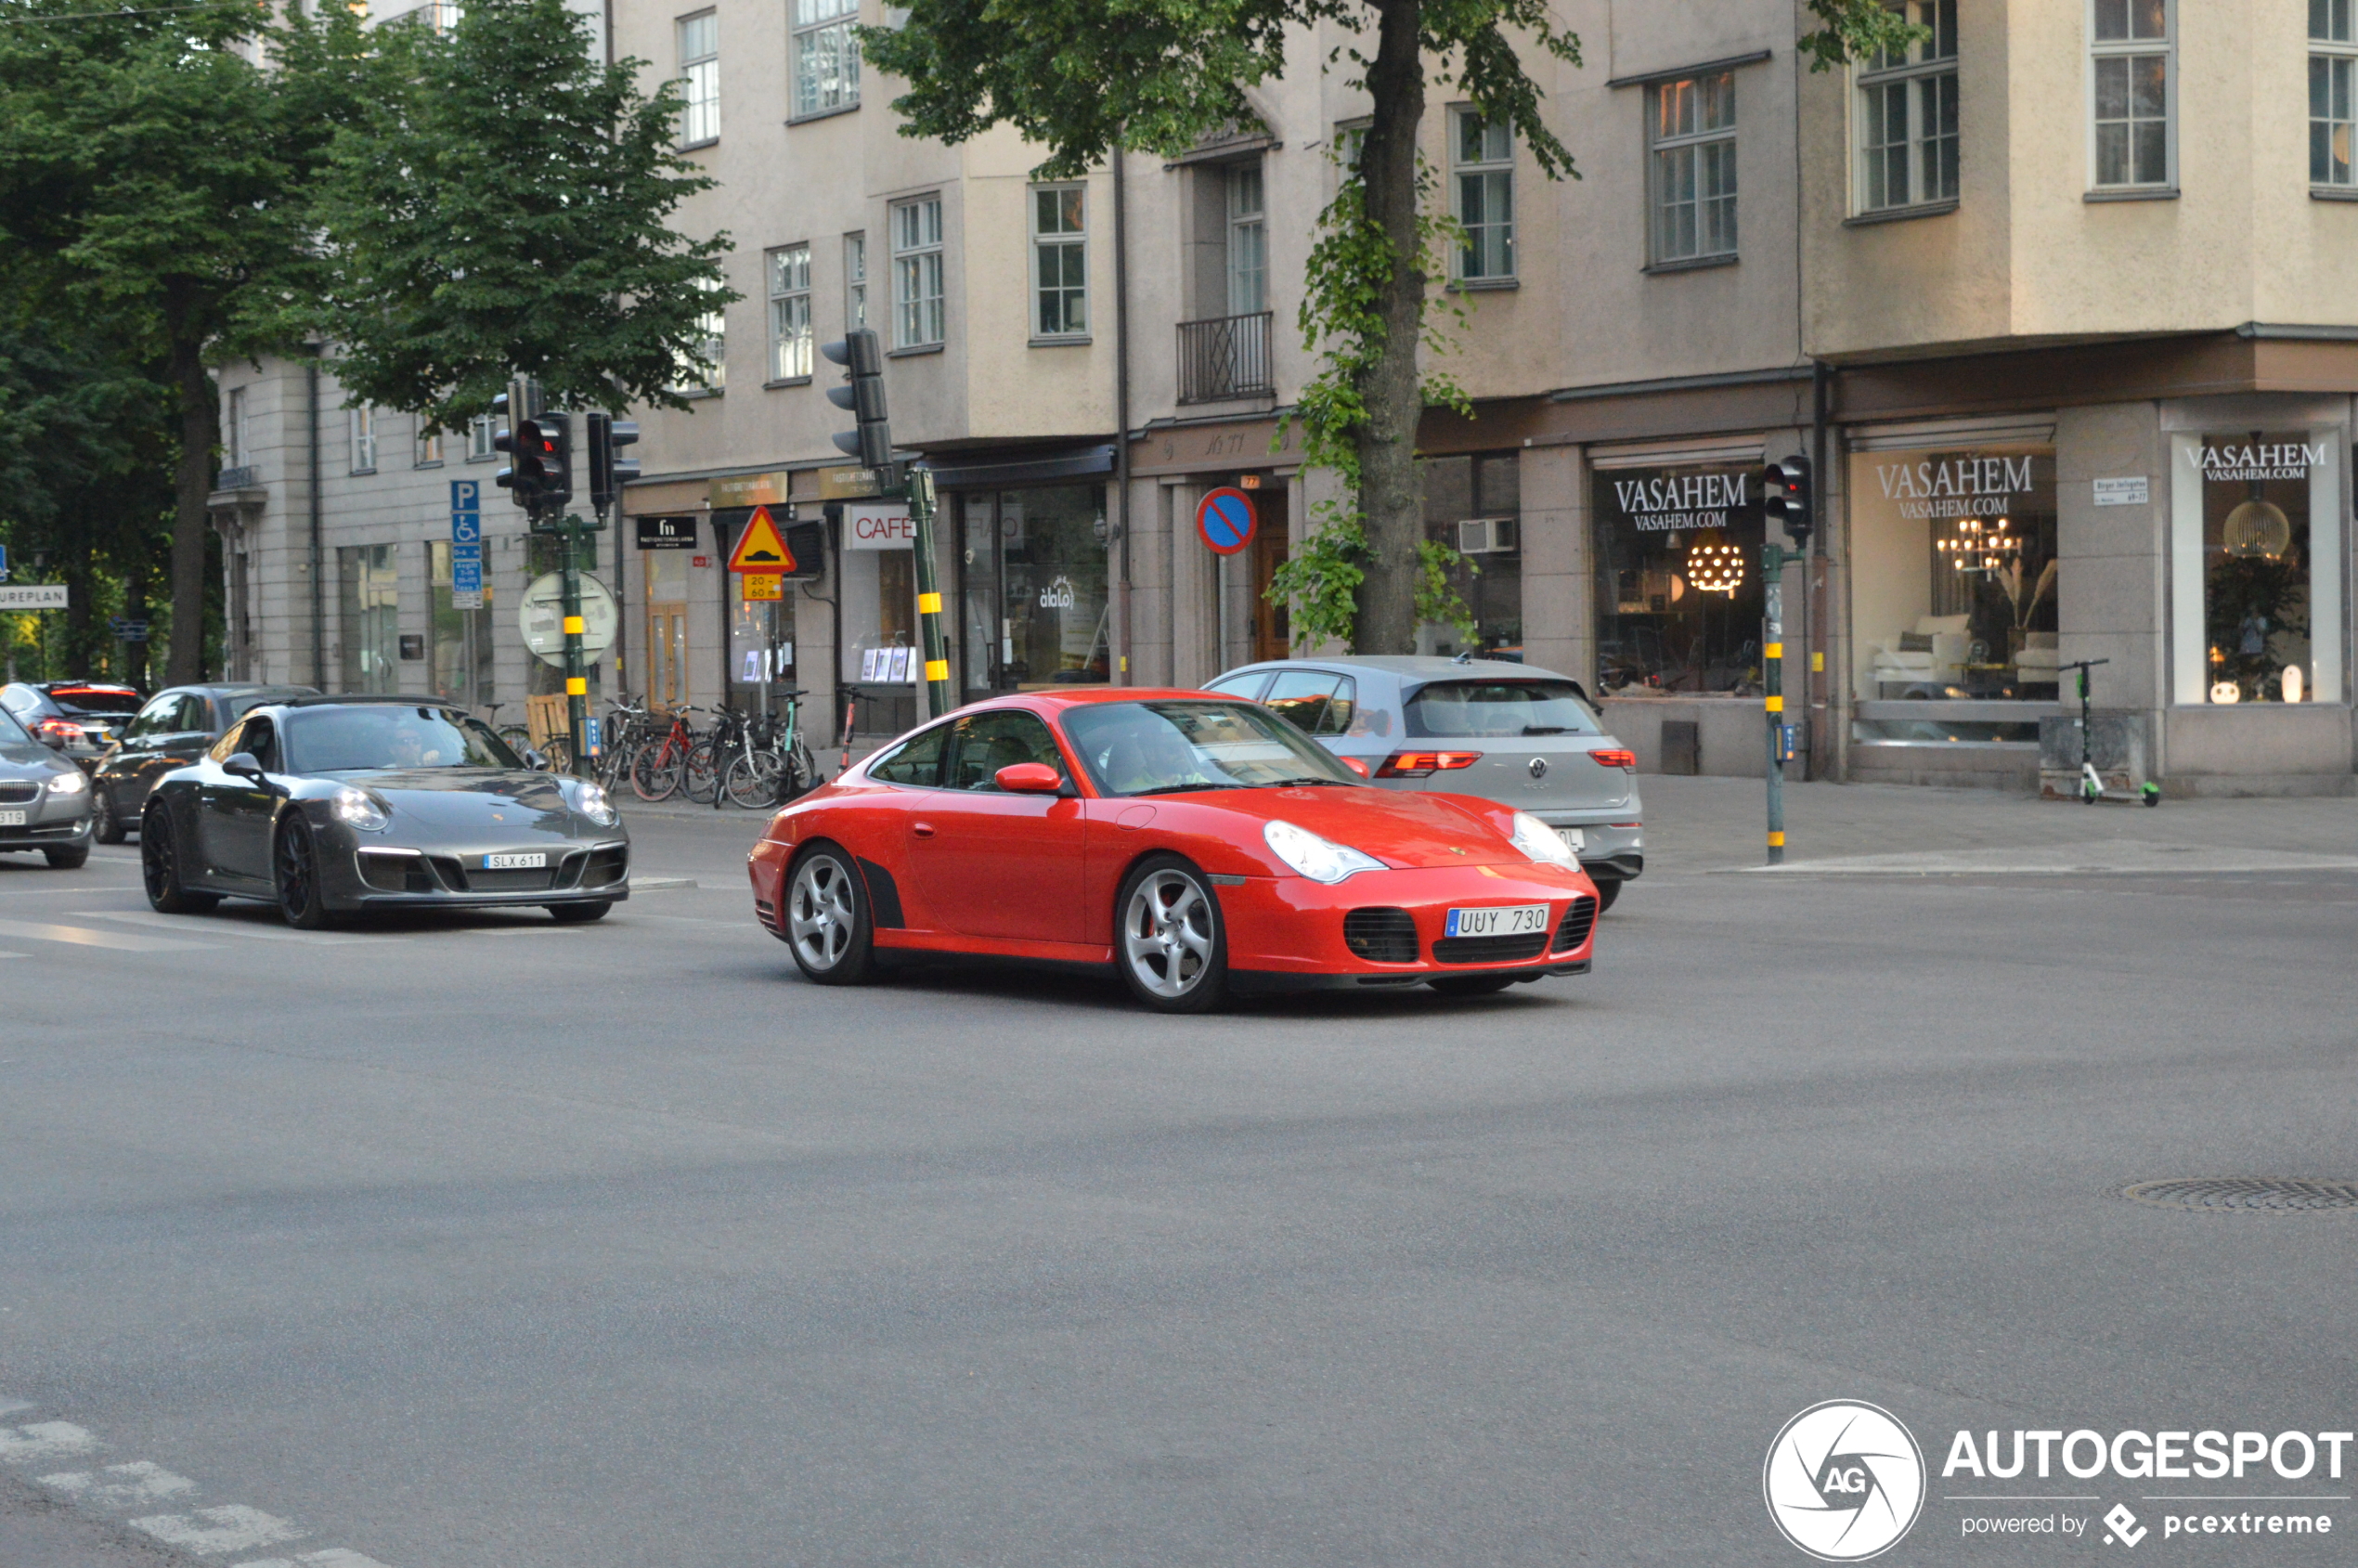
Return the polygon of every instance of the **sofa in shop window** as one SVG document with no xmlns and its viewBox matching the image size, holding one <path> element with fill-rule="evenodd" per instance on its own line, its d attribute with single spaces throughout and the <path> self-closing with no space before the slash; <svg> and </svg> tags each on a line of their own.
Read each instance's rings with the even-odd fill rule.
<svg viewBox="0 0 2358 1568">
<path fill-rule="evenodd" d="M 1961 680 L 1970 643 L 1968 614 L 1943 616 L 1928 616 L 1920 618 L 1915 627 L 1886 641 L 1870 645 L 1872 658 L 1871 677 L 1879 689 L 1885 685 L 1940 685 Z"/>
</svg>

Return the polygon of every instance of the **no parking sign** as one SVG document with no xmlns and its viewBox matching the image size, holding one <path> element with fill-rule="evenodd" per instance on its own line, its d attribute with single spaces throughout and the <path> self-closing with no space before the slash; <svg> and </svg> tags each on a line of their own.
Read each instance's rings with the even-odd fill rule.
<svg viewBox="0 0 2358 1568">
<path fill-rule="evenodd" d="M 1218 487 L 1204 493 L 1196 509 L 1196 523 L 1199 535 L 1209 549 L 1223 555 L 1237 553 L 1250 545 L 1257 529 L 1257 512 L 1248 493 L 1233 487 Z"/>
</svg>

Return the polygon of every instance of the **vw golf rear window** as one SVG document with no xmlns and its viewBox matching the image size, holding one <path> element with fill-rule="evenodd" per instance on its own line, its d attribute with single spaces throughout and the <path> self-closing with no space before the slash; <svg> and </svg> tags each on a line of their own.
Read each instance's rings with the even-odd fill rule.
<svg viewBox="0 0 2358 1568">
<path fill-rule="evenodd" d="M 1601 733 L 1598 719 L 1570 681 L 1537 680 L 1446 680 L 1429 683 L 1411 695 L 1406 706 L 1406 732 L 1413 738 L 1499 738 L 1562 734 Z"/>
</svg>

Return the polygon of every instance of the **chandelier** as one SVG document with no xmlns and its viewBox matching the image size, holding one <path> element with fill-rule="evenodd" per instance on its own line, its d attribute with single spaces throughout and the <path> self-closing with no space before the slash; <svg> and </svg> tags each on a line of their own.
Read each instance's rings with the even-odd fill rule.
<svg viewBox="0 0 2358 1568">
<path fill-rule="evenodd" d="M 1741 547 L 1725 539 L 1717 530 L 1707 530 L 1698 536 L 1686 556 L 1686 575 L 1690 583 L 1700 591 L 1723 593 L 1732 597 L 1744 581 L 1744 560 Z"/>
<path fill-rule="evenodd" d="M 2002 516 L 1987 525 L 1979 518 L 1967 518 L 1958 522 L 1956 537 L 1940 538 L 1937 545 L 1944 559 L 1948 559 L 1957 572 L 1989 574 L 2003 568 L 2018 557 L 2022 548 L 2022 538 L 2011 534 L 2009 519 Z"/>
</svg>

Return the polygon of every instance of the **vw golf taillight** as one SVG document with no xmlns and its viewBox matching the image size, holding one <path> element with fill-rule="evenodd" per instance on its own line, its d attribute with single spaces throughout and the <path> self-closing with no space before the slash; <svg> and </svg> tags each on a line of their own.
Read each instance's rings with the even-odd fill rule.
<svg viewBox="0 0 2358 1568">
<path fill-rule="evenodd" d="M 1614 748 L 1592 749 L 1588 754 L 1597 764 L 1603 767 L 1619 768 L 1634 772 L 1637 765 L 1637 758 L 1634 750 Z"/>
<path fill-rule="evenodd" d="M 1479 761 L 1483 754 L 1470 751 L 1404 751 L 1392 755 L 1384 760 L 1375 775 L 1380 778 L 1407 778 L 1427 776 L 1436 771 L 1466 769 Z"/>
</svg>

